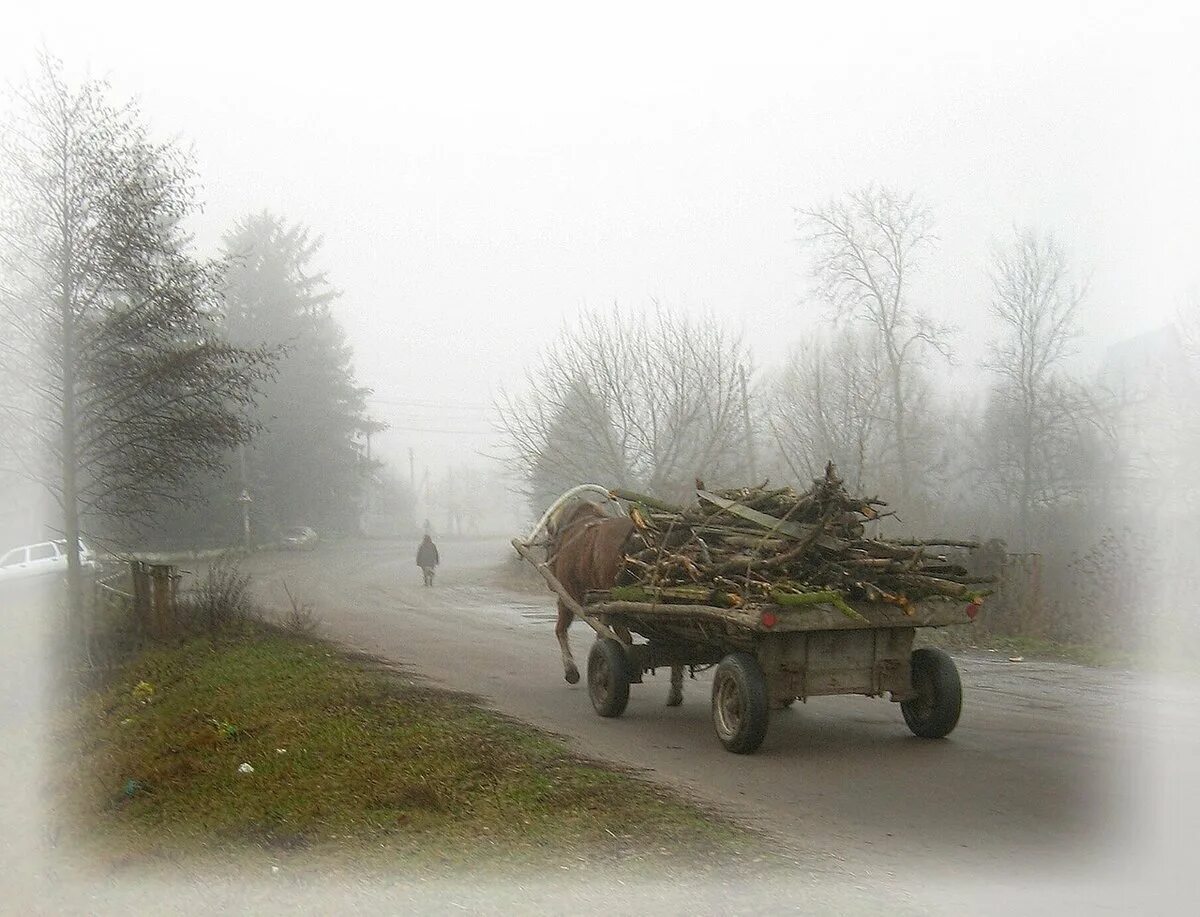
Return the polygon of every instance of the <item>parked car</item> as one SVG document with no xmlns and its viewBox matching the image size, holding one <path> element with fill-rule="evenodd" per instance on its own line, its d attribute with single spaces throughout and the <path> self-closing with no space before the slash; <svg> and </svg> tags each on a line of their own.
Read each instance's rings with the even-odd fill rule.
<svg viewBox="0 0 1200 917">
<path fill-rule="evenodd" d="M 65 541 L 48 541 L 14 548 L 0 556 L 0 581 L 5 581 L 57 574 L 65 574 L 68 568 L 68 561 Z M 95 568 L 94 554 L 87 545 L 81 542 L 81 564 L 86 571 Z"/>
<path fill-rule="evenodd" d="M 311 550 L 316 548 L 320 540 L 315 530 L 306 526 L 294 526 L 285 532 L 283 540 L 284 547 L 291 550 Z"/>
</svg>

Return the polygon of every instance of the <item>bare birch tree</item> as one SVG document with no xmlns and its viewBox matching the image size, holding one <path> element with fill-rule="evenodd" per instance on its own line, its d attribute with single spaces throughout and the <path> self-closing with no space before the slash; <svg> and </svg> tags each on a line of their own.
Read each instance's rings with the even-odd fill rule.
<svg viewBox="0 0 1200 917">
<path fill-rule="evenodd" d="M 252 427 L 240 408 L 253 399 L 256 384 L 269 370 L 269 353 L 232 348 L 217 334 L 214 268 L 189 257 L 181 222 L 195 209 L 190 166 L 174 147 L 151 142 L 134 106 L 111 104 L 105 84 L 92 80 L 70 86 L 57 62 L 45 57 L 35 78 L 13 91 L 11 111 L 0 137 L 4 208 L 0 216 L 0 318 L 4 401 L 0 405 L 5 462 L 47 489 L 60 506 L 69 562 L 68 589 L 72 629 L 81 636 L 83 607 L 80 549 L 81 520 L 92 514 L 137 514 L 161 499 L 183 499 L 182 487 L 194 471 L 219 469 L 229 449 L 246 439 Z"/>
<path fill-rule="evenodd" d="M 802 483 L 819 476 L 827 461 L 833 461 L 853 493 L 877 484 L 885 448 L 886 402 L 882 352 L 875 337 L 861 329 L 843 328 L 831 337 L 812 336 L 794 347 L 781 371 L 772 380 L 767 401 L 767 421 L 774 438 L 794 477 Z"/>
<path fill-rule="evenodd" d="M 710 318 L 695 320 L 663 308 L 639 314 L 587 312 L 575 326 L 565 328 L 528 376 L 525 396 L 502 395 L 498 405 L 502 429 L 536 506 L 565 487 L 588 479 L 612 486 L 635 487 L 658 495 L 680 497 L 689 490 L 696 475 L 719 477 L 748 466 L 745 432 L 746 403 L 740 375 L 749 362 L 742 341 Z"/>
<path fill-rule="evenodd" d="M 820 207 L 799 211 L 806 242 L 814 254 L 813 275 L 820 296 L 831 306 L 836 320 L 859 322 L 872 330 L 881 350 L 887 403 L 886 413 L 902 503 L 910 503 L 917 477 L 913 461 L 916 435 L 915 403 L 924 387 L 919 370 L 929 350 L 949 357 L 950 329 L 929 319 L 911 303 L 911 283 L 920 266 L 920 259 L 933 243 L 931 214 L 910 195 L 902 195 L 884 187 L 867 187 Z"/>
<path fill-rule="evenodd" d="M 1017 509 L 1019 537 L 1026 550 L 1031 542 L 1031 520 L 1035 511 L 1077 494 L 1089 474 L 1086 436 L 1098 430 L 1099 410 L 1088 391 L 1065 375 L 1064 366 L 1078 332 L 1077 317 L 1086 289 L 1072 282 L 1065 254 L 1053 235 L 1017 229 L 1007 246 L 992 256 L 992 313 L 1001 325 L 1001 337 L 993 343 L 987 366 L 996 378 L 984 420 L 993 487 Z"/>
</svg>

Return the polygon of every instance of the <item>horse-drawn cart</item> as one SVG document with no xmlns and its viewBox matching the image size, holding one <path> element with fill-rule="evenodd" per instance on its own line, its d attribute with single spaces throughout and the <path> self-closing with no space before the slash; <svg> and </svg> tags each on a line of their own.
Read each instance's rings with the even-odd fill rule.
<svg viewBox="0 0 1200 917">
<path fill-rule="evenodd" d="M 598 633 L 588 657 L 587 684 L 592 703 L 599 716 L 616 717 L 625 711 L 631 686 L 660 667 L 716 667 L 712 689 L 712 719 L 717 736 L 728 751 L 752 754 L 765 739 L 771 711 L 814 696 L 849 694 L 883 697 L 899 703 L 905 722 L 916 736 L 942 738 L 955 728 L 961 710 L 961 683 L 951 657 L 936 648 L 912 649 L 916 628 L 965 623 L 973 617 L 975 608 L 963 602 L 934 598 L 899 607 L 893 604 L 856 602 L 849 607 L 816 603 L 797 606 L 762 604 L 737 607 L 622 601 L 610 591 L 589 591 L 581 604 L 572 598 L 546 565 L 538 561 L 525 541 L 512 541 L 519 554 L 535 566 L 563 603 Z"/>
</svg>

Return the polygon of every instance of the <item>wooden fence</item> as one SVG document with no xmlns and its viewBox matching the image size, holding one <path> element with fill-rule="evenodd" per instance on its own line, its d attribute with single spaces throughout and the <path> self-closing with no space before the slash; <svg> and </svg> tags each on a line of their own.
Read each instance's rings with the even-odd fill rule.
<svg viewBox="0 0 1200 917">
<path fill-rule="evenodd" d="M 121 563 L 122 569 L 108 576 L 97 578 L 95 582 L 95 609 L 116 609 L 131 618 L 139 632 L 156 639 L 169 637 L 178 631 L 178 588 L 181 577 L 175 566 L 134 560 Z"/>
</svg>

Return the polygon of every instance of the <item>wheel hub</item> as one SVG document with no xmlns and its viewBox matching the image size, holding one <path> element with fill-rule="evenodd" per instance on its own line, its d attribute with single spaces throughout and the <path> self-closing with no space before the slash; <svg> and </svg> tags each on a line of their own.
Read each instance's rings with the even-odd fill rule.
<svg viewBox="0 0 1200 917">
<path fill-rule="evenodd" d="M 589 685 L 593 697 L 602 698 L 606 696 L 611 686 L 611 676 L 607 664 L 600 664 L 592 667 L 589 673 Z"/>
<path fill-rule="evenodd" d="M 734 680 L 730 678 L 723 678 L 718 688 L 716 708 L 717 729 L 726 737 L 731 737 L 736 734 L 740 725 L 743 713 L 740 693 Z"/>
<path fill-rule="evenodd" d="M 934 687 L 929 674 L 923 673 L 914 678 L 913 683 L 914 696 L 908 702 L 915 715 L 922 720 L 928 719 L 932 714 L 934 699 Z"/>
</svg>

